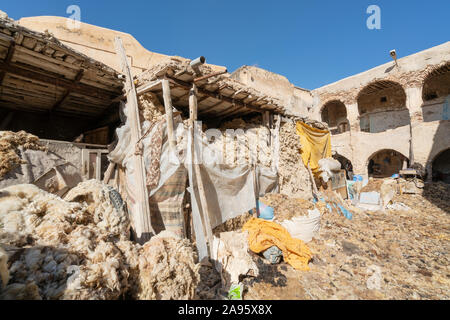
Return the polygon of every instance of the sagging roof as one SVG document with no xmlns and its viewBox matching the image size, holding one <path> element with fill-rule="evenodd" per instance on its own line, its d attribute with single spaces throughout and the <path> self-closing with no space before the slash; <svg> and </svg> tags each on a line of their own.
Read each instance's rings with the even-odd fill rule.
<svg viewBox="0 0 450 320">
<path fill-rule="evenodd" d="M 138 95 L 148 92 L 153 92 L 162 100 L 162 88 L 161 79 L 169 79 L 171 90 L 172 104 L 183 111 L 189 110 L 189 92 L 195 82 L 198 92 L 198 116 L 201 118 L 225 118 L 233 116 L 243 116 L 250 113 L 259 112 L 270 111 L 275 113 L 284 114 L 284 108 L 278 99 L 264 95 L 256 90 L 245 85 L 231 78 L 229 73 L 219 75 L 204 79 L 201 77 L 218 72 L 207 65 L 201 65 L 196 73 L 189 64 L 190 60 L 179 57 L 171 57 L 161 63 L 154 66 L 148 70 L 137 76 L 136 85 Z"/>
<path fill-rule="evenodd" d="M 122 94 L 122 83 L 116 71 L 102 63 L 92 59 L 64 45 L 50 34 L 37 32 L 19 25 L 9 18 L 0 19 L 0 107 L 22 111 L 49 113 L 90 118 L 96 118 L 104 114 L 114 102 L 114 99 Z"/>
</svg>

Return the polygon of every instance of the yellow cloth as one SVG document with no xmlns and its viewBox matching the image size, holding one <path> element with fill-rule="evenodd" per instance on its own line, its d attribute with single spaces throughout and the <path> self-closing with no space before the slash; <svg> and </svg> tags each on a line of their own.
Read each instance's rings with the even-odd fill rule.
<svg viewBox="0 0 450 320">
<path fill-rule="evenodd" d="M 297 270 L 309 271 L 308 263 L 312 256 L 311 252 L 305 243 L 299 239 L 292 238 L 288 231 L 279 224 L 261 219 L 256 218 L 252 218 L 243 226 L 243 230 L 247 230 L 249 233 L 249 237 L 248 237 L 250 250 L 256 253 L 260 253 L 273 246 L 277 246 L 283 253 L 284 260 Z"/>
<path fill-rule="evenodd" d="M 296 129 L 297 133 L 300 137 L 301 147 L 302 147 L 301 151 L 302 159 L 305 165 L 308 166 L 308 161 L 312 172 L 316 175 L 319 173 L 319 168 L 318 161 L 323 158 L 328 158 L 332 156 L 331 149 L 331 141 L 330 132 L 327 130 L 322 130 L 311 127 L 304 123 L 299 121 L 296 125 Z"/>
</svg>

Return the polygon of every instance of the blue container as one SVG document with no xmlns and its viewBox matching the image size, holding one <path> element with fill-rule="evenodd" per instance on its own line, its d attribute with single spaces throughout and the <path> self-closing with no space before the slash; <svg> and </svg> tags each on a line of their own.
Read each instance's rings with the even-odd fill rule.
<svg viewBox="0 0 450 320">
<path fill-rule="evenodd" d="M 263 219 L 268 220 L 272 220 L 274 217 L 274 209 L 271 207 L 266 205 L 258 200 L 259 212 L 259 216 L 257 217 Z"/>
</svg>

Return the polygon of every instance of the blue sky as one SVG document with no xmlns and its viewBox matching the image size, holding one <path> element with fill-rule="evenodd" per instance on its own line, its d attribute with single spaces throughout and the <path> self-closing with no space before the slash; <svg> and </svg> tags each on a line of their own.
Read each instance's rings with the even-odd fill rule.
<svg viewBox="0 0 450 320">
<path fill-rule="evenodd" d="M 72 4 L 80 5 L 82 22 L 131 33 L 144 47 L 155 52 L 192 58 L 202 55 L 206 57 L 208 63 L 222 65 L 233 71 L 242 65 L 255 65 L 286 76 L 295 85 L 309 89 L 313 89 L 390 61 L 389 50 L 396 49 L 399 58 L 443 43 L 450 40 L 450 0 L 433 0 L 387 1 L 383 0 L 309 1 L 265 1 L 236 0 L 148 1 L 56 0 L 38 1 L 22 0 L 18 1 L 2 1 L 0 8 L 13 18 L 43 15 L 68 16 L 65 9 Z M 369 30 L 365 24 L 369 16 L 366 12 L 367 7 L 374 4 L 381 8 L 381 30 Z"/>
</svg>

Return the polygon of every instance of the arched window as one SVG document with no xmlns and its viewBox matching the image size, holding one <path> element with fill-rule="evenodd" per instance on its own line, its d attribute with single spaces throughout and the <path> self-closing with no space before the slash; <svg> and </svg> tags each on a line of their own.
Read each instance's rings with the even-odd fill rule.
<svg viewBox="0 0 450 320">
<path fill-rule="evenodd" d="M 398 152 L 394 150 L 388 149 L 383 149 L 373 154 L 368 160 L 368 172 L 370 177 L 379 178 L 383 178 L 390 177 L 395 174 L 398 174 L 400 170 L 409 166 L 409 160 L 405 156 Z"/>
<path fill-rule="evenodd" d="M 432 168 L 432 175 L 433 181 L 443 181 L 447 183 L 450 183 L 450 149 L 447 149 L 437 155 L 433 161 Z"/>
<path fill-rule="evenodd" d="M 441 97 L 445 97 L 450 95 L 450 63 L 449 63 L 432 71 L 428 74 L 424 81 L 423 86 L 422 96 L 424 101 L 429 101 Z"/>
<path fill-rule="evenodd" d="M 333 100 L 326 103 L 322 109 L 321 114 L 322 121 L 327 123 L 330 129 L 331 134 L 337 134 L 345 132 L 350 130 L 348 121 L 347 116 L 347 111 L 345 105 L 341 101 L 337 100 Z"/>
<path fill-rule="evenodd" d="M 409 112 L 406 107 L 406 93 L 400 84 L 392 81 L 381 80 L 372 83 L 363 88 L 360 92 L 357 99 L 359 116 L 360 116 L 360 127 L 361 131 L 374 133 L 381 132 L 410 124 L 410 119 Z"/>
<path fill-rule="evenodd" d="M 450 63 L 447 64 L 431 71 L 424 80 L 422 94 L 423 101 L 422 110 L 423 118 L 424 122 L 438 121 L 443 120 L 449 120 L 450 118 L 449 102 L 450 90 Z"/>
</svg>

